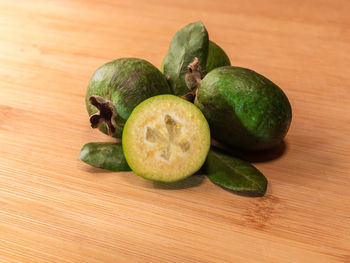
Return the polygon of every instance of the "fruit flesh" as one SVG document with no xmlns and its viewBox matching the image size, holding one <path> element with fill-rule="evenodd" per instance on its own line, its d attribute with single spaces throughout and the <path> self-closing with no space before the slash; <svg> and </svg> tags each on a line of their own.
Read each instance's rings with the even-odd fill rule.
<svg viewBox="0 0 350 263">
<path fill-rule="evenodd" d="M 195 103 L 200 108 L 207 119 L 211 128 L 212 136 L 219 141 L 227 145 L 247 150 L 261 150 L 271 148 L 282 140 L 288 131 L 291 121 L 292 116 L 291 107 L 287 97 L 279 87 L 263 76 L 251 70 L 243 68 L 226 66 L 214 69 L 202 80 Z"/>
<path fill-rule="evenodd" d="M 129 165 L 136 174 L 147 179 L 166 182 L 174 182 L 185 178 L 191 175 L 200 169 L 205 160 L 210 147 L 210 133 L 208 124 L 205 118 L 198 108 L 191 103 L 172 95 L 159 95 L 151 98 L 143 102 L 133 111 L 126 124 L 123 133 L 123 147 L 125 156 Z"/>
</svg>

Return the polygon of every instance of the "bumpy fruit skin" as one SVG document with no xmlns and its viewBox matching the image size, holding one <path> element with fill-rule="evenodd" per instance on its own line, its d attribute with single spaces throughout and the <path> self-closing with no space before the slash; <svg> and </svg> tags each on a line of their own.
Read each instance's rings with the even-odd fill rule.
<svg viewBox="0 0 350 263">
<path fill-rule="evenodd" d="M 212 41 L 209 41 L 208 55 L 207 59 L 206 68 L 205 67 L 206 72 L 209 72 L 215 68 L 223 66 L 227 66 L 231 65 L 229 58 L 222 48 Z M 160 70 L 163 74 L 164 72 L 164 58 L 160 66 Z"/>
<path fill-rule="evenodd" d="M 209 72 L 214 69 L 218 67 L 231 65 L 229 58 L 222 48 L 215 43 L 211 41 L 209 41 L 209 45 L 207 61 L 206 66 L 206 72 Z"/>
<path fill-rule="evenodd" d="M 227 66 L 214 69 L 208 73 L 202 81 L 195 103 L 201 110 L 207 119 L 211 129 L 212 136 L 217 140 L 229 146 L 248 150 L 261 150 L 270 148 L 279 143 L 285 136 L 289 128 L 292 117 L 291 107 L 287 97 L 279 87 L 263 76 L 251 70 L 243 68 Z"/>
<path fill-rule="evenodd" d="M 117 113 L 117 117 L 114 120 L 117 126 L 116 132 L 113 136 L 120 138 L 125 123 L 132 111 L 139 103 L 152 96 L 172 93 L 166 79 L 162 73 L 154 66 L 150 63 L 144 60 L 136 58 L 121 58 L 105 64 L 99 68 L 97 70 L 92 77 L 87 90 L 86 97 L 86 105 L 89 116 L 95 114 L 98 110 L 88 102 L 91 96 L 99 96 L 112 101 Z M 103 123 L 99 128 L 103 133 L 108 134 L 107 124 Z"/>
</svg>

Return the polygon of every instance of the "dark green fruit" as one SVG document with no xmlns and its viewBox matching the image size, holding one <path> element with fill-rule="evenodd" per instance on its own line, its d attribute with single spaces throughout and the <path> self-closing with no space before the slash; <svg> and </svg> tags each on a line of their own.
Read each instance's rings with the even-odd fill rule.
<svg viewBox="0 0 350 263">
<path fill-rule="evenodd" d="M 291 107 L 287 97 L 279 87 L 263 76 L 251 70 L 244 68 L 227 66 L 214 69 L 208 73 L 201 82 L 195 102 L 207 119 L 209 123 L 213 137 L 224 144 L 235 147 L 247 150 L 257 150 L 268 149 L 279 143 L 285 136 L 289 128 L 292 117 Z"/>
<path fill-rule="evenodd" d="M 208 72 L 218 67 L 231 65 L 230 62 L 229 58 L 222 48 L 212 41 L 209 40 L 209 45 L 207 61 L 205 68 L 204 68 L 206 72 Z M 160 71 L 164 74 L 164 58 L 160 67 Z"/>
<path fill-rule="evenodd" d="M 86 95 L 86 106 L 90 117 L 91 127 L 98 128 L 105 133 L 115 137 L 121 137 L 124 124 L 134 108 L 141 102 L 150 97 L 157 95 L 171 93 L 170 88 L 163 74 L 154 66 L 150 63 L 144 60 L 136 58 L 121 58 L 103 65 L 96 70 L 89 84 Z"/>
<path fill-rule="evenodd" d="M 232 156 L 222 153 L 217 150 L 211 149 L 208 154 L 207 159 L 203 167 L 203 170 L 210 180 L 215 183 L 223 187 L 234 191 L 248 193 L 254 193 L 262 195 L 266 192 L 267 184 L 267 180 L 263 174 L 259 170 L 253 166 L 248 162 Z"/>
<path fill-rule="evenodd" d="M 122 147 L 121 143 L 101 142 L 91 142 L 84 145 L 81 150 L 79 154 L 78 159 L 92 166 L 112 171 L 132 171 L 128 165 L 124 156 Z"/>
<path fill-rule="evenodd" d="M 122 141 L 125 157 L 132 170 L 138 175 L 144 178 L 157 181 L 168 182 L 174 182 L 185 178 L 195 173 L 201 167 L 205 160 L 210 147 L 210 132 L 208 124 L 205 118 L 199 109 L 193 104 L 174 95 L 159 95 L 146 100 L 137 106 L 133 111 L 126 123 L 123 133 Z"/>
</svg>

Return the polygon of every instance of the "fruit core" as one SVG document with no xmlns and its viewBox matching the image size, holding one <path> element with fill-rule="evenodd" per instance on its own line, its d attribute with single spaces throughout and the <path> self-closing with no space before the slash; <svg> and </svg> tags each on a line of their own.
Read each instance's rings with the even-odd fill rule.
<svg viewBox="0 0 350 263">
<path fill-rule="evenodd" d="M 158 155 L 162 161 L 169 161 L 172 154 L 178 150 L 180 150 L 180 154 L 186 152 L 190 149 L 191 145 L 190 141 L 185 138 L 181 138 L 181 132 L 182 126 L 181 122 L 177 121 L 172 117 L 168 113 L 164 117 L 162 125 L 165 127 L 165 133 L 162 133 L 157 129 L 151 126 L 146 126 L 145 139 L 146 142 L 154 145 L 158 150 L 156 155 Z"/>
</svg>

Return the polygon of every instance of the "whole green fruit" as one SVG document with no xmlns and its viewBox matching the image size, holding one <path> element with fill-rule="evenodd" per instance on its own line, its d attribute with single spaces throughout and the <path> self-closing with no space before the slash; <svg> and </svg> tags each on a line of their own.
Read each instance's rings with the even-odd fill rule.
<svg viewBox="0 0 350 263">
<path fill-rule="evenodd" d="M 116 137 L 121 137 L 123 128 L 126 121 L 134 108 L 140 103 L 150 97 L 162 94 L 170 94 L 171 90 L 164 75 L 154 66 L 150 63 L 144 60 L 136 58 L 121 58 L 105 64 L 96 70 L 89 84 L 86 95 L 86 105 L 92 128 L 98 128 L 104 133 Z"/>
<path fill-rule="evenodd" d="M 281 89 L 275 84 L 263 76 L 251 70 L 243 68 L 230 66 L 226 66 L 217 68 L 208 73 L 201 82 L 196 98 L 195 103 L 201 110 L 207 119 L 211 129 L 212 136 L 218 141 L 230 146 L 248 150 L 261 150 L 270 148 L 279 143 L 285 136 L 289 128 L 292 117 L 291 107 L 287 97 Z"/>
</svg>

